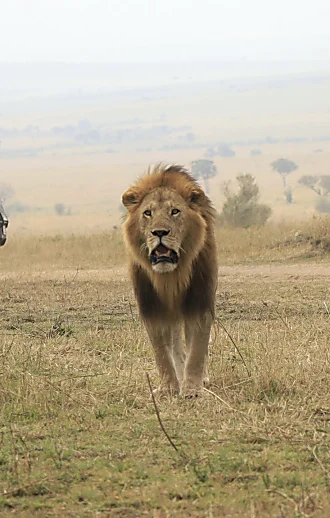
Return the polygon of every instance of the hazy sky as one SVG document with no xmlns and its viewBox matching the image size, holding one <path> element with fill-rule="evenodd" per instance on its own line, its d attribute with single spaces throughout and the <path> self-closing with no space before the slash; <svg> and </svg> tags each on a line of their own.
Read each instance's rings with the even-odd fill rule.
<svg viewBox="0 0 330 518">
<path fill-rule="evenodd" d="M 61 61 L 120 62 L 189 60 L 190 61 L 234 59 L 311 59 L 315 57 L 330 58 L 330 0 L 126 0 L 0 0 L 1 13 L 0 20 L 0 61 Z"/>
</svg>

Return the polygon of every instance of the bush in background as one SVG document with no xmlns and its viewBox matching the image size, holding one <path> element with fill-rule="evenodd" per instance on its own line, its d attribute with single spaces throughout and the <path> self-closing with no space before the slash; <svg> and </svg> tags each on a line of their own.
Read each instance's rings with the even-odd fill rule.
<svg viewBox="0 0 330 518">
<path fill-rule="evenodd" d="M 239 188 L 236 193 L 232 192 L 230 188 L 230 184 L 226 183 L 224 187 L 225 203 L 224 201 L 222 212 L 220 216 L 220 221 L 236 227 L 242 227 L 246 228 L 255 225 L 257 226 L 264 225 L 269 218 L 272 212 L 270 207 L 264 204 L 258 203 L 259 197 L 259 188 L 255 182 L 255 178 L 249 174 L 246 174 L 237 176 L 237 180 Z"/>
<path fill-rule="evenodd" d="M 315 208 L 319 213 L 328 214 L 330 213 L 330 199 L 324 196 L 317 198 L 315 205 Z"/>
</svg>

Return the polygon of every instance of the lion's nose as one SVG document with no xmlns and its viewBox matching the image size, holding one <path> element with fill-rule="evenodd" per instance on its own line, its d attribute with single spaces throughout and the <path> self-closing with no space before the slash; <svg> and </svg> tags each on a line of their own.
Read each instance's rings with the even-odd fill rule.
<svg viewBox="0 0 330 518">
<path fill-rule="evenodd" d="M 153 230 L 152 233 L 154 236 L 159 236 L 157 237 L 161 238 L 168 235 L 170 232 L 170 230 L 166 230 L 162 229 L 163 230 Z"/>
</svg>

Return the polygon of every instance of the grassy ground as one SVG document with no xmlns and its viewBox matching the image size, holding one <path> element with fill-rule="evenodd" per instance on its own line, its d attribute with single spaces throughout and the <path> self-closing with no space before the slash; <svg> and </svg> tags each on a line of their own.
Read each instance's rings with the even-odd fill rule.
<svg viewBox="0 0 330 518">
<path fill-rule="evenodd" d="M 84 229 L 80 234 L 63 234 L 27 237 L 12 232 L 7 244 L 1 251 L 0 259 L 1 270 L 10 272 L 33 271 L 51 271 L 61 269 L 76 269 L 107 268 L 124 264 L 126 253 L 120 228 L 111 232 L 97 233 Z M 289 261 L 312 259 L 323 261 L 325 252 L 330 251 L 330 217 L 319 217 L 306 222 L 292 224 L 284 223 L 264 226 L 260 228 L 236 229 L 220 227 L 217 231 L 218 253 L 220 264 L 231 264 Z"/>
<path fill-rule="evenodd" d="M 330 296 L 328 282 L 330 268 L 326 254 L 327 223 L 322 222 L 304 230 L 288 228 L 244 232 L 219 230 L 220 283 L 217 298 L 217 317 L 213 328 L 210 355 L 211 392 L 205 392 L 203 398 L 193 402 L 174 398 L 157 400 L 161 420 L 178 451 L 171 446 L 160 428 L 146 378 L 147 371 L 154 387 L 158 382 L 150 346 L 138 318 L 126 271 L 120 235 L 86 238 L 46 238 L 30 242 L 9 242 L 1 252 L 0 395 L 0 516 L 111 516 L 124 517 L 147 516 L 158 518 L 177 516 L 208 517 L 325 517 L 330 515 L 330 485 L 329 324 Z"/>
</svg>

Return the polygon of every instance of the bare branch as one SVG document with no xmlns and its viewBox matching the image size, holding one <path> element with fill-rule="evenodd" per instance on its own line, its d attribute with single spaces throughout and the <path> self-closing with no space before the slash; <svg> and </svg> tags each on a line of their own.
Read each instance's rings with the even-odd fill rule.
<svg viewBox="0 0 330 518">
<path fill-rule="evenodd" d="M 228 331 L 219 319 L 217 321 L 225 332 L 234 346 L 238 353 L 246 369 L 248 376 L 251 377 L 251 373 L 237 345 L 232 337 Z"/>
</svg>

